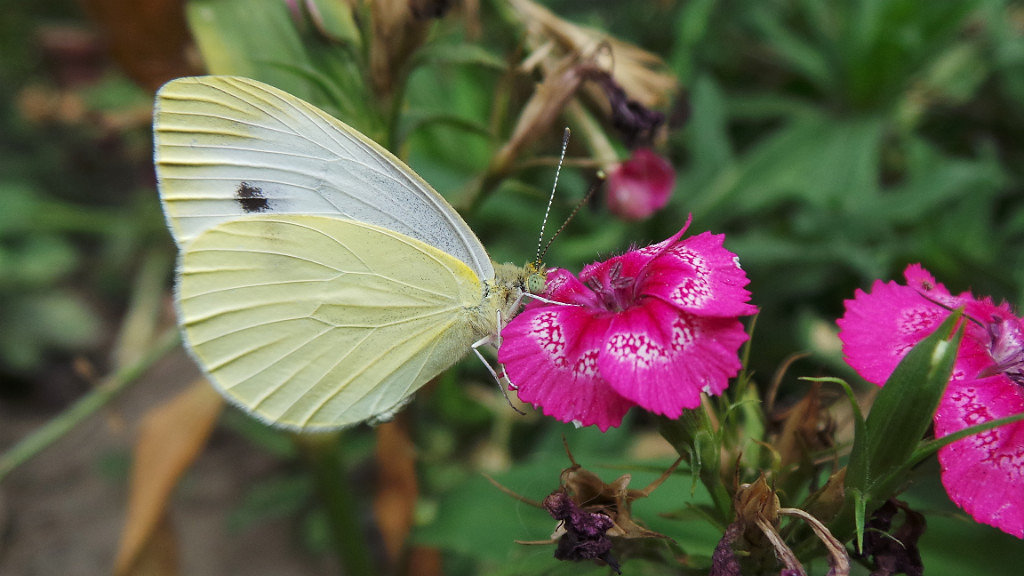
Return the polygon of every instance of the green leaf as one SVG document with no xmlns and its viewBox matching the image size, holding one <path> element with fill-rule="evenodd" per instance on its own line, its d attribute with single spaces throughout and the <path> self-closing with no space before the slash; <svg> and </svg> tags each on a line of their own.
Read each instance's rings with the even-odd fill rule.
<svg viewBox="0 0 1024 576">
<path fill-rule="evenodd" d="M 687 180 L 692 186 L 697 186 L 704 182 L 710 181 L 712 175 L 722 170 L 733 162 L 733 150 L 728 133 L 728 119 L 725 108 L 724 97 L 715 81 L 707 75 L 698 78 L 692 87 L 691 98 L 693 113 L 687 132 L 689 147 L 693 152 L 692 167 L 687 176 Z M 683 195 L 677 195 L 681 200 L 685 199 Z"/>
<path fill-rule="evenodd" d="M 478 44 L 455 44 L 433 43 L 425 46 L 415 56 L 416 64 L 436 64 L 477 65 L 495 70 L 503 73 L 508 67 L 507 61 L 492 51 Z"/>
<path fill-rule="evenodd" d="M 68 291 L 52 290 L 47 292 L 32 294 L 0 302 L 0 350 L 0 363 L 17 370 L 32 370 L 43 362 L 45 352 L 53 350 L 77 350 L 96 345 L 101 336 L 102 322 L 86 301 L 77 294 Z"/>
<path fill-rule="evenodd" d="M 856 489 L 853 493 L 856 534 L 856 550 L 863 550 L 863 536 L 866 524 L 866 507 L 867 501 L 863 492 Z"/>
<path fill-rule="evenodd" d="M 306 5 L 311 19 L 320 32 L 334 41 L 357 48 L 361 46 L 362 40 L 360 31 L 355 19 L 354 5 L 348 2 L 340 2 L 336 0 L 310 0 Z"/>
<path fill-rule="evenodd" d="M 306 80 L 287 70 L 285 66 L 309 68 L 313 66 L 290 16 L 285 2 L 274 0 L 193 0 L 187 4 L 186 16 L 191 30 L 210 73 L 245 76 L 271 84 L 305 100 L 310 100 L 312 89 Z"/>
<path fill-rule="evenodd" d="M 230 532 L 237 533 L 270 519 L 291 516 L 310 505 L 315 495 L 312 483 L 308 475 L 301 473 L 264 479 L 252 485 L 246 492 L 240 505 L 229 514 L 227 520 L 227 528 Z"/>
<path fill-rule="evenodd" d="M 699 51 L 699 45 L 703 43 L 709 32 L 715 29 L 710 25 L 716 6 L 720 4 L 715 0 L 694 0 L 684 4 L 678 12 L 676 30 L 676 41 L 669 59 L 672 69 L 676 71 L 681 82 L 685 85 L 690 84 L 697 67 L 696 56 Z"/>
<path fill-rule="evenodd" d="M 8 248 L 0 244 L 0 292 L 27 290 L 36 291 L 54 284 L 71 273 L 79 263 L 79 256 L 69 241 L 58 235 L 47 234 L 28 235 L 18 245 Z"/>
<path fill-rule="evenodd" d="M 751 5 L 752 10 L 751 17 L 753 23 L 765 37 L 778 58 L 786 63 L 813 83 L 822 86 L 826 86 L 834 82 L 835 72 L 821 48 L 796 34 L 792 28 L 785 26 L 778 14 L 777 10 L 765 3 L 756 3 Z"/>
<path fill-rule="evenodd" d="M 865 422 L 864 433 L 855 438 L 850 459 L 850 467 L 846 483 L 848 488 L 863 492 L 871 500 L 888 498 L 892 494 L 882 493 L 899 484 L 902 478 L 892 476 L 892 471 L 898 470 L 910 459 L 928 428 L 950 377 L 962 334 L 962 329 L 949 337 L 962 315 L 956 311 L 927 338 L 912 349 L 896 368 L 879 393 Z"/>
<path fill-rule="evenodd" d="M 745 217 L 763 218 L 764 212 L 795 201 L 813 208 L 847 212 L 878 194 L 879 151 L 885 132 L 883 119 L 876 117 L 863 117 L 840 120 L 826 116 L 810 115 L 793 122 L 774 133 L 724 171 L 703 190 L 696 191 L 690 202 L 692 212 L 713 220 L 732 220 Z"/>
<path fill-rule="evenodd" d="M 908 462 L 907 467 L 912 466 L 935 453 L 941 448 L 964 438 L 1006 425 L 1017 422 L 1024 421 L 1024 413 L 1019 413 L 1015 415 L 997 419 L 973 426 L 960 430 L 955 433 L 923 443 L 915 452 Z"/>
</svg>

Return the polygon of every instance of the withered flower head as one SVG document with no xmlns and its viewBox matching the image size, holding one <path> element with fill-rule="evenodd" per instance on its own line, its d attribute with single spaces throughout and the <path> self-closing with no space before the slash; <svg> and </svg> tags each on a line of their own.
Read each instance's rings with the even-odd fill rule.
<svg viewBox="0 0 1024 576">
<path fill-rule="evenodd" d="M 532 142 L 540 135 L 549 131 L 567 104 L 576 94 L 583 82 L 597 70 L 589 62 L 577 62 L 573 59 L 566 59 L 537 86 L 518 117 L 511 136 L 492 161 L 490 173 L 501 174 L 507 171 L 526 145 Z"/>
<path fill-rule="evenodd" d="M 628 539 L 645 538 L 666 538 L 665 536 L 647 529 L 637 523 L 632 517 L 631 506 L 634 501 L 648 496 L 669 477 L 682 460 L 678 460 L 657 479 L 641 490 L 627 488 L 631 479 L 631 474 L 622 475 L 611 483 L 605 483 L 595 474 L 585 469 L 573 460 L 569 453 L 572 465 L 561 472 L 561 486 L 556 492 L 563 492 L 583 510 L 602 513 L 610 518 L 614 524 L 606 530 L 609 536 Z"/>
<path fill-rule="evenodd" d="M 785 491 L 791 477 L 805 477 L 812 472 L 816 465 L 815 460 L 835 446 L 835 423 L 828 408 L 827 403 L 823 401 L 820 382 L 811 385 L 804 397 L 795 404 L 784 410 L 772 410 L 772 419 L 778 428 L 771 443 L 778 455 L 780 473 L 777 479 L 781 488 Z M 780 373 L 776 379 L 782 379 Z"/>
<path fill-rule="evenodd" d="M 562 490 L 556 490 L 544 500 L 543 507 L 560 523 L 556 533 L 561 532 L 555 553 L 555 558 L 561 560 L 582 560 L 595 559 L 602 560 L 614 569 L 617 573 L 621 573 L 620 567 L 616 560 L 611 556 L 612 542 L 607 532 L 614 524 L 611 518 L 600 512 L 589 512 L 582 509 Z"/>
<path fill-rule="evenodd" d="M 763 474 L 756 482 L 740 486 L 734 499 L 736 518 L 728 527 L 713 554 L 711 576 L 732 576 L 744 573 L 744 566 L 751 563 L 756 565 L 755 571 L 767 571 L 770 551 L 782 566 L 779 576 L 806 576 L 806 572 L 778 530 L 780 516 L 799 517 L 807 523 L 829 551 L 829 576 L 848 576 L 850 569 L 849 559 L 844 546 L 835 538 L 821 522 L 803 510 L 781 507 L 776 491 L 770 487 Z"/>
<path fill-rule="evenodd" d="M 651 144 L 657 130 L 665 121 L 665 115 L 659 111 L 653 110 L 645 106 L 638 101 L 629 97 L 625 90 L 613 77 L 609 72 L 601 70 L 596 76 L 597 83 L 603 89 L 611 108 L 611 124 L 621 135 L 626 146 L 631 149 Z"/>
<path fill-rule="evenodd" d="M 633 519 L 631 512 L 632 501 L 647 496 L 667 479 L 683 459 L 678 460 L 657 479 L 641 490 L 629 489 L 630 474 L 623 475 L 611 483 L 605 483 L 595 474 L 583 468 L 569 455 L 572 465 L 561 472 L 560 486 L 541 503 L 534 502 L 518 495 L 489 478 L 499 489 L 526 503 L 544 508 L 558 523 L 550 540 L 542 541 L 519 542 L 523 544 L 558 544 L 554 556 L 560 560 L 598 560 L 606 563 L 619 573 L 619 563 L 612 555 L 613 548 L 626 542 L 644 539 L 663 539 L 667 537 L 643 527 Z"/>
<path fill-rule="evenodd" d="M 677 88 L 677 83 L 662 60 L 656 55 L 598 30 L 574 24 L 560 18 L 547 9 L 530 0 L 508 0 L 527 25 L 527 33 L 536 48 L 553 43 L 560 49 L 551 51 L 556 59 L 562 54 L 575 54 L 584 57 L 598 57 L 602 68 L 609 71 L 618 83 L 623 86 L 630 97 L 641 105 L 650 108 L 667 105 Z"/>
<path fill-rule="evenodd" d="M 590 103 L 622 133 L 624 142 L 631 148 L 651 144 L 659 127 L 664 124 L 664 115 L 652 108 L 668 105 L 678 89 L 677 83 L 660 57 L 597 30 L 576 25 L 561 19 L 550 11 L 530 0 L 508 0 L 524 25 L 527 45 L 532 52 L 522 65 L 523 70 L 538 70 L 543 79 L 518 118 L 513 134 L 492 162 L 489 173 L 499 176 L 506 173 L 524 146 L 550 130 L 559 114 L 579 96 Z M 603 163 L 617 162 L 616 154 L 606 142 L 592 142 L 606 137 L 589 138 L 598 160 Z"/>
<path fill-rule="evenodd" d="M 415 14 L 409 0 L 372 0 L 370 6 L 373 34 L 373 38 L 370 47 L 370 75 L 375 95 L 390 99 L 409 60 L 426 38 L 431 21 Z"/>
</svg>

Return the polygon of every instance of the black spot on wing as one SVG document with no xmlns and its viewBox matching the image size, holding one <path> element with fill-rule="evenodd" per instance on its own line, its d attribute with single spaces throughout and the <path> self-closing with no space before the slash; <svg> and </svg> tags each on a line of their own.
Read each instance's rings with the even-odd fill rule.
<svg viewBox="0 0 1024 576">
<path fill-rule="evenodd" d="M 247 213 L 265 212 L 271 209 L 268 201 L 260 188 L 243 181 L 239 185 L 235 193 L 235 197 L 242 209 Z"/>
</svg>

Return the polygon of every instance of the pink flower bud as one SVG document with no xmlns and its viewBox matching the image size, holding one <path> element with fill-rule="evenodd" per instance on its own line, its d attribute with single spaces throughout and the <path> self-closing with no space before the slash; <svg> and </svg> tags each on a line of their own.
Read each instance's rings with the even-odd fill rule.
<svg viewBox="0 0 1024 576">
<path fill-rule="evenodd" d="M 675 170 L 668 161 L 649 149 L 643 148 L 634 151 L 630 159 L 617 165 L 610 171 L 607 190 L 607 200 L 609 208 L 614 214 L 626 220 L 640 220 L 648 218 L 667 203 L 675 184 Z"/>
</svg>

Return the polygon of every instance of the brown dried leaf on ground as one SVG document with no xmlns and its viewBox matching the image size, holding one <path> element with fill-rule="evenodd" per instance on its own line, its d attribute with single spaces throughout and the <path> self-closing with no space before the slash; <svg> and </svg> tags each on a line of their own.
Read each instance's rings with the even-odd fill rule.
<svg viewBox="0 0 1024 576">
<path fill-rule="evenodd" d="M 199 380 L 170 401 L 151 410 L 141 423 L 135 449 L 127 515 L 114 570 L 115 576 L 136 574 L 140 564 L 154 560 L 145 554 L 165 547 L 148 545 L 155 539 L 167 541 L 160 528 L 165 519 L 168 502 L 176 485 L 204 448 L 223 407 L 223 400 L 205 380 Z"/>
<path fill-rule="evenodd" d="M 400 416 L 397 420 L 383 423 L 377 426 L 377 482 L 374 500 L 374 511 L 378 527 L 383 539 L 390 563 L 394 563 L 399 560 L 413 521 L 413 515 L 418 495 L 418 486 L 415 467 L 415 448 L 403 423 L 404 419 Z"/>
<path fill-rule="evenodd" d="M 150 534 L 136 555 L 130 569 L 130 575 L 135 576 L 179 576 L 181 572 L 178 554 L 178 538 L 166 510 L 160 517 Z"/>
</svg>

